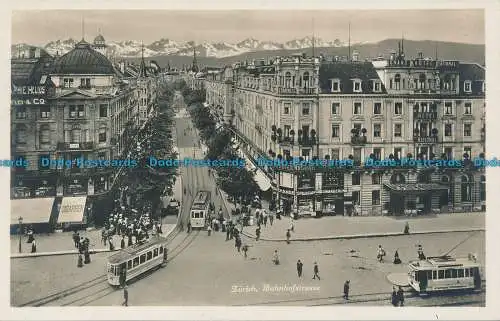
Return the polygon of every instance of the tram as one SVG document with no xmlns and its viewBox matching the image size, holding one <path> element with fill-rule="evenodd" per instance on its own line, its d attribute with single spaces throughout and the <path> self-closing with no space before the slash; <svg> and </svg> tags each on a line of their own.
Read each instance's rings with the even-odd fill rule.
<svg viewBox="0 0 500 321">
<path fill-rule="evenodd" d="M 160 236 L 155 236 L 147 241 L 138 243 L 119 251 L 108 258 L 107 267 L 107 277 L 109 285 L 118 286 L 123 285 L 128 281 L 155 268 L 162 266 L 167 263 L 167 242 L 165 238 Z"/>
<path fill-rule="evenodd" d="M 481 284 L 480 265 L 474 255 L 470 254 L 468 257 L 460 258 L 454 258 L 450 256 L 429 257 L 424 260 L 416 260 L 409 263 L 409 284 L 418 294 L 428 294 L 435 292 L 458 290 L 477 290 L 481 289 Z"/>
<path fill-rule="evenodd" d="M 211 195 L 210 191 L 199 191 L 196 196 L 191 207 L 190 214 L 190 222 L 192 228 L 201 228 L 205 227 L 205 223 L 209 213 L 210 205 L 210 199 Z"/>
</svg>

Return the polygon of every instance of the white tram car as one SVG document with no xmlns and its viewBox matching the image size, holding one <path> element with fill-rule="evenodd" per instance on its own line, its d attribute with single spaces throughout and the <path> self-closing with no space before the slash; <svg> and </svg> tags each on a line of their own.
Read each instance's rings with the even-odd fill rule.
<svg viewBox="0 0 500 321">
<path fill-rule="evenodd" d="M 107 275 L 108 283 L 114 286 L 122 285 L 128 281 L 154 268 L 164 265 L 167 261 L 167 243 L 166 239 L 160 236 L 157 236 L 152 238 L 148 241 L 135 244 L 112 255 L 108 258 L 107 269 Z"/>
<path fill-rule="evenodd" d="M 199 191 L 196 196 L 191 207 L 190 214 L 190 222 L 192 228 L 205 228 L 206 220 L 209 214 L 210 206 L 210 199 L 211 195 L 210 191 Z"/>
<path fill-rule="evenodd" d="M 481 282 L 482 282 L 480 270 L 481 265 L 475 261 L 477 261 L 474 255 L 470 255 L 465 258 L 453 258 L 449 256 L 433 257 L 429 257 L 424 260 L 417 260 L 409 262 L 409 284 L 414 290 L 420 294 L 428 294 L 433 292 L 459 290 L 477 290 L 481 289 Z"/>
</svg>

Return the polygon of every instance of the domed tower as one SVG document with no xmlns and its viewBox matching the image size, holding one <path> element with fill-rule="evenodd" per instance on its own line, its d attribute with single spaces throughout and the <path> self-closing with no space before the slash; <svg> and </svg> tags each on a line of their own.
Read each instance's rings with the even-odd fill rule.
<svg viewBox="0 0 500 321">
<path fill-rule="evenodd" d="M 93 45 L 93 49 L 106 56 L 106 50 L 107 46 L 105 43 L 105 41 L 104 37 L 100 34 L 94 39 Z"/>
</svg>

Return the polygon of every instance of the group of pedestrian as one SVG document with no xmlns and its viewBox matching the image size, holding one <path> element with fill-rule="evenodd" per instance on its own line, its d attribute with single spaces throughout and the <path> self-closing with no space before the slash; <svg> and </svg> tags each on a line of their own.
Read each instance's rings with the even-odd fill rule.
<svg viewBox="0 0 500 321">
<path fill-rule="evenodd" d="M 81 235 L 76 231 L 75 230 L 72 236 L 75 248 L 79 249 L 78 250 L 78 258 L 77 267 L 83 267 L 83 264 L 88 264 L 91 262 L 90 253 L 89 246 L 90 248 L 90 241 L 88 237 L 79 236 Z"/>
<path fill-rule="evenodd" d="M 393 290 L 391 298 L 391 302 L 393 306 L 404 306 L 404 292 L 401 286 L 400 285 L 397 291 L 395 286 L 394 288 L 393 286 Z"/>
</svg>

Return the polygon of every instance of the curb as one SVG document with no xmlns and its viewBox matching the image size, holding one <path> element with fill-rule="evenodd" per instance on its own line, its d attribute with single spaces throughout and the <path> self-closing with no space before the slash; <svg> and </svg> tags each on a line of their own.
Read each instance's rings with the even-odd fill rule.
<svg viewBox="0 0 500 321">
<path fill-rule="evenodd" d="M 64 251 L 44 252 L 35 253 L 15 254 L 11 254 L 10 259 L 26 258 L 38 257 L 51 256 L 72 255 L 76 255 L 80 253 L 76 250 L 68 250 Z M 91 254 L 116 252 L 122 249 L 118 248 L 112 251 L 108 249 L 95 249 L 88 252 Z M 168 238 L 178 227 L 176 224 L 169 232 L 162 236 L 165 238 Z"/>
<path fill-rule="evenodd" d="M 485 228 L 477 228 L 475 229 L 456 229 L 452 230 L 430 231 L 423 231 L 413 232 L 409 234 L 405 234 L 401 232 L 377 233 L 367 234 L 345 235 L 336 236 L 316 237 L 306 238 L 290 239 L 290 242 L 295 242 L 318 241 L 326 240 L 347 239 L 374 238 L 394 236 L 415 235 L 436 234 L 449 233 L 474 232 L 485 231 Z M 286 242 L 286 238 L 282 239 L 270 239 L 261 237 L 259 240 L 273 242 Z M 242 231 L 242 234 L 255 240 L 256 236 Z"/>
<path fill-rule="evenodd" d="M 15 254 L 10 256 L 11 259 L 20 258 L 36 257 L 51 256 L 69 255 L 72 254 L 76 255 L 80 253 L 76 250 L 70 250 L 66 251 L 61 251 L 47 252 L 33 253 L 19 254 Z M 101 253 L 114 252 L 118 251 L 120 249 L 116 249 L 112 251 L 108 249 L 95 249 L 88 252 L 91 254 Z"/>
</svg>

